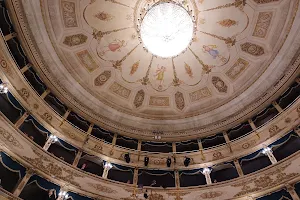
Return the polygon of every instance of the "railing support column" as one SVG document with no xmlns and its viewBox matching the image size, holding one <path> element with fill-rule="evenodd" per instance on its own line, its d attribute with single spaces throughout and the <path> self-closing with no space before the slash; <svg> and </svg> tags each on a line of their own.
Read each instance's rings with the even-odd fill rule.
<svg viewBox="0 0 300 200">
<path fill-rule="evenodd" d="M 294 186 L 289 184 L 287 186 L 286 184 L 286 189 L 292 197 L 293 200 L 300 200 L 299 196 L 298 195 L 295 190 Z"/>
<path fill-rule="evenodd" d="M 17 34 L 18 33 L 14 32 L 9 34 L 5 36 L 4 37 L 5 41 L 7 41 L 17 36 Z"/>
<path fill-rule="evenodd" d="M 268 156 L 268 157 L 272 164 L 276 164 L 277 162 L 277 160 L 273 154 L 273 152 L 271 148 L 267 147 L 263 149 L 262 153 L 267 156 Z"/>
<path fill-rule="evenodd" d="M 240 177 L 244 175 L 243 172 L 243 171 L 239 162 L 238 159 L 235 159 L 234 162 L 235 167 L 238 173 L 238 174 Z"/>
<path fill-rule="evenodd" d="M 16 128 L 19 128 L 24 122 L 29 115 L 30 114 L 26 112 L 21 116 L 20 120 L 19 118 L 18 120 L 15 124 Z"/>
<path fill-rule="evenodd" d="M 28 181 L 34 173 L 34 171 L 30 169 L 28 170 L 27 170 L 25 175 L 22 179 L 18 184 L 14 190 L 13 193 L 15 196 L 19 196 L 26 185 Z"/>
<path fill-rule="evenodd" d="M 80 149 L 77 153 L 72 165 L 76 167 L 78 164 L 82 155 L 82 151 Z"/>
<path fill-rule="evenodd" d="M 273 103 L 272 101 L 272 104 L 276 109 L 279 113 L 283 111 L 283 110 L 278 103 L 274 101 Z"/>
</svg>

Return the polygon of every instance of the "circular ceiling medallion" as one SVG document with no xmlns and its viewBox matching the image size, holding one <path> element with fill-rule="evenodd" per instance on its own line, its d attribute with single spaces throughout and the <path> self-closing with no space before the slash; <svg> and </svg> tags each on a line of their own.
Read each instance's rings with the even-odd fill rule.
<svg viewBox="0 0 300 200">
<path fill-rule="evenodd" d="M 184 7 L 174 3 L 160 3 L 150 8 L 144 17 L 141 21 L 141 28 L 140 30 L 141 38 L 145 48 L 154 55 L 165 58 L 177 56 L 187 48 L 191 41 L 193 36 L 194 23 L 192 18 Z"/>
</svg>

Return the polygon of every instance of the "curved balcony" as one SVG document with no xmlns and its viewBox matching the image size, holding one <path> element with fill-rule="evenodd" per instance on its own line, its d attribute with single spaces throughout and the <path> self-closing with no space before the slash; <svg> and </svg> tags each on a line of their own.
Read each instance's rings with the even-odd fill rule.
<svg viewBox="0 0 300 200">
<path fill-rule="evenodd" d="M 19 199 L 18 196 L 26 200 L 50 198 L 49 194 L 58 196 L 59 191 L 68 191 L 69 199 L 78 200 L 97 198 L 119 198 L 130 199 L 132 194 L 141 195 L 149 194 L 152 199 L 168 199 L 173 196 L 180 199 L 182 195 L 187 199 L 197 196 L 203 198 L 221 195 L 220 199 L 232 199 L 249 196 L 259 199 L 289 199 L 296 198 L 295 193 L 300 193 L 300 184 L 295 184 L 295 189 L 288 188 L 282 189 L 284 184 L 299 182 L 299 149 L 300 143 L 298 126 L 299 122 L 300 89 L 299 80 L 292 84 L 276 101 L 254 116 L 249 116 L 249 120 L 229 129 L 200 138 L 183 142 L 162 142 L 144 141 L 130 138 L 105 130 L 100 126 L 95 125 L 70 109 L 51 92 L 39 77 L 23 50 L 4 7 L 0 13 L 6 20 L 0 23 L 1 28 L 4 35 L 0 40 L 1 54 L 1 69 L 4 73 L 0 74 L 0 78 L 6 82 L 10 83 L 10 93 L 0 96 L 1 121 L 0 140 L 4 146 L 0 148 L 19 162 L 12 160 L 2 152 L 1 157 L 2 161 L 0 177 L 4 186 L 4 197 Z M 205 192 L 216 188 L 220 190 L 213 193 Z M 271 182 L 265 187 L 263 178 Z M 35 172 L 27 171 L 23 166 L 27 168 L 33 168 Z M 272 153 L 270 157 L 266 149 Z"/>
<path fill-rule="evenodd" d="M 52 124 L 49 128 L 49 124 L 44 126 L 52 132 L 63 133 L 60 137 L 66 140 L 73 139 L 70 143 L 77 147 L 81 147 L 83 142 L 87 140 L 96 142 L 93 137 L 89 136 L 91 133 L 98 138 L 106 140 L 105 144 L 95 144 L 99 147 L 103 145 L 112 150 L 121 147 L 151 152 L 176 153 L 176 146 L 180 147 L 185 145 L 179 143 L 175 144 L 169 143 L 157 143 L 142 141 L 140 148 L 137 140 L 110 133 L 106 134 L 104 130 L 100 128 L 94 128 L 94 125 L 69 109 L 47 89 L 31 66 L 26 63 L 22 65 L 18 64 L 17 60 L 25 56 L 24 51 L 19 51 L 19 55 L 9 54 L 14 58 L 9 60 L 11 61 L 13 66 L 17 66 L 15 69 L 17 74 L 23 74 L 26 79 L 33 88 L 35 92 L 31 93 L 37 101 L 38 96 L 46 101 L 59 115 L 53 114 L 53 110 L 50 112 L 46 112 L 41 116 L 41 114 L 37 114 L 42 117 L 42 120 L 48 119 L 60 121 L 59 126 Z M 207 158 L 204 154 L 205 150 L 209 151 L 213 148 L 219 149 L 222 145 L 229 147 L 230 152 L 235 148 L 231 145 L 235 143 L 237 139 L 244 139 L 258 131 L 257 126 L 261 126 L 265 123 L 277 116 L 276 113 L 280 112 L 282 108 L 275 102 L 277 104 L 260 113 L 251 120 L 248 121 L 226 131 L 226 133 L 222 133 L 197 140 L 199 149 L 198 153 L 202 154 L 202 160 Z M 283 94 L 277 102 L 281 102 L 284 101 L 288 105 L 299 96 L 297 93 L 299 87 L 297 82 L 292 87 Z M 27 92 L 33 90 L 27 85 L 27 87 L 18 90 L 19 96 L 22 92 L 27 94 Z M 187 151 L 197 151 L 197 146 L 193 140 L 193 147 L 187 148 Z M 34 114 L 35 110 L 29 107 L 38 107 L 41 103 L 40 101 L 39 104 L 34 103 L 29 106 L 28 110 L 32 110 Z M 13 39 L 19 44 L 15 36 L 9 39 L 6 39 L 6 42 Z M 111 147 L 107 146 L 106 142 L 112 142 Z M 178 152 L 183 152 L 188 153 L 185 149 Z M 26 82 L 20 77 L 22 82 Z M 8 44 L 6 47 L 11 48 Z M 40 118 L 35 114 L 36 118 Z M 30 98 L 23 95 L 23 97 Z M 70 125 L 74 126 L 72 129 Z M 191 143 L 189 140 L 187 143 Z"/>
<path fill-rule="evenodd" d="M 289 151 L 291 154 L 287 157 L 277 162 L 255 172 L 243 175 L 230 180 L 226 180 L 234 165 L 233 162 L 229 162 L 217 165 L 211 167 L 212 185 L 204 184 L 203 170 L 177 171 L 172 172 L 168 171 L 143 169 L 137 170 L 133 170 L 133 183 L 128 181 L 131 177 L 127 177 L 112 171 L 108 173 L 108 178 L 113 176 L 119 178 L 118 182 L 97 176 L 71 165 L 48 152 L 46 152 L 33 141 L 15 128 L 8 120 L 2 117 L 0 122 L 2 135 L 9 135 L 13 140 L 4 137 L 0 137 L 1 144 L 6 144 L 1 148 L 19 162 L 12 164 L 6 161 L 6 165 L 10 168 L 15 167 L 12 171 L 20 170 L 24 174 L 21 182 L 26 179 L 24 186 L 18 179 L 12 182 L 17 185 L 13 193 L 19 193 L 20 197 L 26 200 L 35 193 L 39 196 L 45 195 L 44 191 L 36 187 L 37 183 L 48 192 L 52 189 L 58 192 L 61 190 L 68 191 L 69 194 L 74 195 L 74 199 L 83 198 L 118 198 L 121 194 L 124 198 L 130 197 L 133 191 L 139 192 L 147 190 L 154 194 L 162 195 L 164 199 L 169 199 L 168 195 L 172 193 L 179 193 L 184 199 L 188 199 L 190 195 L 197 196 L 214 188 L 221 192 L 219 199 L 233 199 L 248 196 L 263 198 L 267 198 L 272 190 L 276 197 L 276 191 L 281 188 L 290 183 L 297 183 L 300 179 L 299 165 L 300 158 L 299 149 L 296 151 Z M 275 152 L 278 147 L 288 143 L 292 137 L 297 137 L 294 133 L 288 133 L 286 136 L 268 145 Z M 239 162 L 243 162 L 256 159 L 261 156 L 256 152 L 253 154 L 239 158 Z M 122 173 L 128 171 L 128 167 L 124 167 L 117 165 L 111 167 L 119 169 Z M 270 184 L 264 185 L 258 185 L 252 184 L 252 182 L 259 183 L 267 178 Z M 248 184 L 249 189 L 244 189 L 243 184 Z M 25 168 L 35 169 L 33 171 L 24 171 Z M 299 138 L 297 135 L 298 141 L 294 146 L 299 146 Z M 86 160 L 94 160 L 84 155 Z M 134 189 L 136 185 L 144 189 Z M 17 192 L 21 185 L 23 185 L 22 190 Z M 225 191 L 232 191 L 230 192 L 225 195 Z M 154 177 L 159 177 L 154 180 L 151 179 Z M 3 177 L 3 181 L 8 178 Z M 299 186 L 296 184 L 295 188 Z M 191 177 L 192 179 L 186 177 Z"/>
<path fill-rule="evenodd" d="M 285 128 L 286 121 L 285 116 L 290 115 L 290 119 L 289 127 L 294 127 L 297 123 L 296 115 L 298 114 L 295 110 L 293 116 L 290 112 L 298 105 L 297 100 L 291 105 L 270 120 L 267 125 L 257 128 L 253 131 L 243 129 L 244 126 L 252 127 L 254 123 L 250 121 L 237 127 L 233 128 L 226 132 L 205 138 L 193 143 L 193 149 L 196 149 L 197 142 L 199 149 L 191 152 L 176 152 L 176 145 L 181 143 L 155 143 L 139 141 L 114 134 L 114 136 L 108 132 L 98 127 L 91 124 L 73 113 L 72 116 L 73 121 L 76 120 L 82 123 L 81 129 L 69 122 L 68 118 L 72 112 L 68 110 L 66 111 L 67 115 L 60 116 L 56 114 L 56 110 L 49 109 L 33 91 L 27 100 L 19 94 L 21 93 L 15 91 L 15 95 L 20 97 L 25 105 L 29 105 L 29 109 L 40 122 L 42 127 L 50 133 L 54 133 L 60 138 L 77 148 L 81 149 L 83 145 L 86 152 L 99 157 L 104 160 L 109 160 L 122 165 L 143 167 L 143 161 L 145 156 L 150 158 L 149 168 L 163 168 L 167 169 L 166 164 L 166 158 L 175 156 L 177 161 L 176 168 L 183 168 L 183 163 L 186 156 L 193 158 L 189 168 L 198 168 L 208 162 L 212 162 L 212 164 L 218 164 L 217 160 L 232 160 L 232 156 L 237 153 L 241 153 L 241 148 L 247 154 L 248 149 L 261 143 L 277 134 Z M 124 156 L 126 153 L 130 153 L 131 159 L 130 163 L 125 163 Z M 39 139 L 41 147 L 49 134 L 45 134 L 44 138 Z M 111 144 L 107 143 L 103 135 L 107 135 L 109 139 L 106 140 L 111 140 Z M 168 153 L 155 152 L 161 148 L 166 148 L 163 151 Z M 20 124 L 21 128 L 27 123 L 25 117 L 25 121 Z M 55 100 L 54 102 L 59 103 L 60 107 L 65 108 L 61 103 Z M 230 138 L 232 134 L 238 135 L 238 137 Z M 37 104 L 32 98 L 39 100 L 39 104 Z M 280 119 L 283 127 L 278 126 Z M 35 131 L 28 131 L 33 134 Z M 53 100 L 53 94 L 50 98 Z M 47 110 L 43 112 L 42 108 Z M 32 89 L 28 86 L 28 90 Z M 44 112 L 44 114 L 38 114 Z M 139 149 L 136 151 L 133 149 Z"/>
</svg>

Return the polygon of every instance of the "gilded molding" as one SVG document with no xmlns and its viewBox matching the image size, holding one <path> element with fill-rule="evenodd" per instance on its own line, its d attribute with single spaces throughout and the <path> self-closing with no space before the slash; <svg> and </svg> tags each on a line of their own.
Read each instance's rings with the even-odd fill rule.
<svg viewBox="0 0 300 200">
<path fill-rule="evenodd" d="M 31 164 L 37 170 L 39 170 L 45 173 L 50 176 L 60 179 L 79 188 L 81 188 L 80 184 L 76 181 L 75 182 L 75 178 L 79 178 L 77 177 L 83 178 L 84 176 L 74 170 L 66 168 L 61 165 L 53 163 L 49 157 L 44 155 L 44 154 L 39 152 L 39 150 L 38 150 L 33 147 L 32 146 L 32 151 L 34 152 L 37 157 L 35 158 L 29 158 L 31 157 L 23 156 L 22 158 Z"/>
<path fill-rule="evenodd" d="M 290 163 L 284 163 L 283 165 L 277 166 L 273 168 L 269 171 L 262 175 L 257 177 L 242 181 L 242 182 L 230 185 L 233 187 L 242 187 L 241 192 L 237 193 L 234 197 L 239 197 L 263 190 L 274 187 L 287 182 L 292 179 L 300 175 L 300 173 L 289 173 L 284 170 L 292 164 Z"/>
</svg>

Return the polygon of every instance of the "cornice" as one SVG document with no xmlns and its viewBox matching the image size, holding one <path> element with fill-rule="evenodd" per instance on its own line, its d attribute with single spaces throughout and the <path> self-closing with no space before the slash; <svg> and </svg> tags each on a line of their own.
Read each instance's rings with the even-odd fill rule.
<svg viewBox="0 0 300 200">
<path fill-rule="evenodd" d="M 8 139 L 4 138 L 0 138 L 1 148 L 7 153 L 23 165 L 28 168 L 34 169 L 37 174 L 71 191 L 91 197 L 96 198 L 116 199 L 125 198 L 129 198 L 134 190 L 133 185 L 115 182 L 116 181 L 107 180 L 85 172 L 66 163 L 47 152 L 43 151 L 40 147 L 15 128 L 12 124 L 8 122 L 2 117 L 0 117 L 1 132 L 14 137 L 23 147 L 16 146 Z M 164 189 L 160 188 L 151 188 L 152 193 L 162 196 L 162 200 L 171 200 L 177 196 L 171 195 L 177 193 L 182 194 L 183 200 L 193 199 L 203 194 L 212 190 L 220 192 L 219 199 L 239 199 L 248 196 L 258 196 L 283 187 L 288 183 L 294 183 L 300 180 L 300 172 L 299 167 L 300 157 L 300 153 L 298 152 L 273 165 L 253 173 L 239 178 L 206 186 L 182 188 L 179 189 L 171 188 Z M 269 180 L 269 184 L 265 184 L 265 179 Z"/>
<path fill-rule="evenodd" d="M 186 140 L 201 136 L 209 135 L 226 129 L 235 125 L 245 120 L 264 107 L 269 104 L 281 94 L 298 74 L 300 70 L 299 65 L 300 61 L 299 52 L 297 54 L 290 64 L 290 69 L 286 71 L 285 75 L 274 87 L 269 89 L 267 93 L 265 94 L 253 104 L 242 111 L 231 117 L 218 123 L 203 127 L 194 128 L 189 130 L 175 131 L 165 132 L 164 139 L 167 141 L 173 141 Z M 57 87 L 53 85 L 50 80 L 49 82 L 50 74 L 44 74 L 48 78 L 43 78 L 48 87 L 52 88 L 54 93 L 59 97 L 64 100 L 65 103 L 77 112 L 85 117 L 92 122 L 98 124 L 105 129 L 120 133 L 131 137 L 148 140 L 152 140 L 152 132 L 150 131 L 139 130 L 133 127 L 127 127 L 109 120 L 102 116 L 93 112 L 87 108 L 83 107 L 61 87 L 59 92 Z M 40 54 L 37 49 L 37 44 L 32 40 L 33 36 L 28 28 L 28 24 L 21 4 L 19 0 L 15 0 L 8 2 L 10 8 L 12 19 L 13 20 L 21 41 L 27 54 L 34 66 L 38 69 L 44 68 L 45 62 L 41 59 Z M 298 44 L 296 40 L 294 44 Z M 18 15 L 14 14 L 18 12 Z"/>
</svg>

